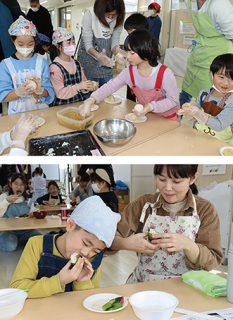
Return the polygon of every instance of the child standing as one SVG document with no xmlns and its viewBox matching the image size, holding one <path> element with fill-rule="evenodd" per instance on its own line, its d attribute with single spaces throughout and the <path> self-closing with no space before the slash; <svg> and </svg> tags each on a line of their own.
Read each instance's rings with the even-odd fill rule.
<svg viewBox="0 0 233 320">
<path fill-rule="evenodd" d="M 152 34 L 146 30 L 136 30 L 127 36 L 124 45 L 127 55 L 128 60 L 131 65 L 125 69 L 115 78 L 111 80 L 92 94 L 90 98 L 85 101 L 83 106 L 80 111 L 80 115 L 84 118 L 90 114 L 91 105 L 96 102 L 98 103 L 102 100 L 118 90 L 126 84 L 130 86 L 132 92 L 136 95 L 138 102 L 144 106 L 143 111 L 139 112 L 132 110 L 139 116 L 145 116 L 149 111 L 172 120 L 180 121 L 180 117 L 176 114 L 179 109 L 179 93 L 174 75 L 170 69 L 158 62 L 160 55 L 157 44 Z"/>
<path fill-rule="evenodd" d="M 47 60 L 49 65 L 51 64 L 51 62 L 49 52 L 51 45 L 51 43 L 50 38 L 45 35 L 41 33 L 37 33 L 36 36 L 37 44 L 35 49 L 35 53 L 36 53 L 41 56 Z"/>
<path fill-rule="evenodd" d="M 210 67 L 210 71 L 212 75 L 213 82 L 213 86 L 200 92 L 196 100 L 196 106 L 190 106 L 190 104 L 184 104 L 179 112 L 180 114 L 184 114 L 186 118 L 191 120 L 193 117 L 196 119 L 195 128 L 202 132 L 232 145 L 233 145 L 233 68 L 233 54 L 224 54 L 216 57 L 213 61 Z"/>
<path fill-rule="evenodd" d="M 54 181 L 50 181 L 48 185 L 48 193 L 36 199 L 36 202 L 41 205 L 56 205 L 59 203 L 63 203 L 62 197 L 60 193 L 59 192 L 60 190 L 56 182 Z"/>
<path fill-rule="evenodd" d="M 13 114 L 38 109 L 47 108 L 54 98 L 54 94 L 52 86 L 50 82 L 50 77 L 48 63 L 42 58 L 34 54 L 35 44 L 36 28 L 33 23 L 32 23 L 21 16 L 10 27 L 9 32 L 12 41 L 17 51 L 14 55 L 9 58 L 3 60 L 0 64 L 0 72 L 1 76 L 0 83 L 0 101 L 9 102 L 8 114 Z M 34 80 L 31 83 L 27 80 Z"/>
<path fill-rule="evenodd" d="M 114 179 L 108 171 L 104 169 L 99 168 L 95 170 L 95 172 L 90 175 L 92 183 L 92 188 L 95 194 L 99 196 L 104 202 L 107 206 L 109 206 L 112 211 L 118 213 L 118 200 L 116 195 L 114 191 L 110 191 L 111 188 L 115 188 L 116 186 Z"/>
<path fill-rule="evenodd" d="M 34 205 L 32 201 L 27 202 L 26 184 L 26 180 L 24 176 L 20 173 L 16 173 L 12 175 L 11 180 L 9 193 L 3 193 L 0 197 L 0 218 L 13 218 L 23 214 L 28 214 L 35 210 Z M 16 250 L 19 242 L 23 243 L 25 244 L 29 238 L 41 233 L 34 229 L 35 230 L 26 230 L 8 231 L 4 231 L 0 232 L 0 249 L 3 251 L 12 251 Z"/>
<path fill-rule="evenodd" d="M 101 272 L 103 254 L 102 250 L 106 247 L 110 247 L 115 235 L 117 224 L 121 218 L 119 214 L 113 213 L 103 202 L 99 197 L 93 196 L 82 201 L 71 215 L 67 223 L 66 233 L 62 235 L 48 235 L 35 237 L 29 241 L 23 252 L 10 285 L 11 288 L 29 288 L 28 298 L 38 298 L 50 296 L 57 293 L 97 288 L 99 284 Z M 71 268 L 71 255 L 76 252 L 79 258 L 75 265 Z"/>
<path fill-rule="evenodd" d="M 45 176 L 41 167 L 36 167 L 34 172 L 33 173 L 33 174 L 31 185 L 32 189 L 33 187 L 33 192 L 32 201 L 35 202 L 38 200 L 36 199 L 46 194 L 47 193 L 46 186 L 46 181 Z"/>
<path fill-rule="evenodd" d="M 86 79 L 82 68 L 79 62 L 73 59 L 72 57 L 75 53 L 75 48 L 76 48 L 74 35 L 70 30 L 60 27 L 55 30 L 53 34 L 52 41 L 53 45 L 50 50 L 50 55 L 52 63 L 50 66 L 51 81 L 54 88 L 56 97 L 52 105 L 54 106 L 67 104 L 85 100 L 85 93 L 88 93 L 90 91 L 96 90 L 98 86 L 94 85 L 91 81 Z"/>
</svg>

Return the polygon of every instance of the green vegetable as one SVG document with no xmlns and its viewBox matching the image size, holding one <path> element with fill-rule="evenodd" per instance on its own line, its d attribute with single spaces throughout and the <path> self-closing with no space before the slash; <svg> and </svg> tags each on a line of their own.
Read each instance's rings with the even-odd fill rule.
<svg viewBox="0 0 233 320">
<path fill-rule="evenodd" d="M 18 195 L 21 195 L 23 193 L 20 191 L 16 191 L 17 196 Z"/>
<path fill-rule="evenodd" d="M 28 214 L 21 214 L 23 215 L 18 215 L 18 217 L 20 217 L 24 218 L 28 217 Z"/>
<path fill-rule="evenodd" d="M 120 308 L 123 307 L 123 303 L 121 303 L 121 301 L 123 302 L 124 300 L 122 296 L 118 296 L 120 297 L 117 297 L 113 299 L 112 299 L 108 302 L 102 306 L 102 309 L 105 311 L 115 310 Z"/>
</svg>

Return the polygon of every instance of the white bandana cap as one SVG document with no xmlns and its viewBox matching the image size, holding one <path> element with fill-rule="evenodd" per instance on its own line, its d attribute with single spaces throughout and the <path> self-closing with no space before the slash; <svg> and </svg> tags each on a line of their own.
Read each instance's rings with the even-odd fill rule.
<svg viewBox="0 0 233 320">
<path fill-rule="evenodd" d="M 79 204 L 73 212 L 70 217 L 76 224 L 85 230 L 93 234 L 100 240 L 104 242 L 108 248 L 111 246 L 114 239 L 117 228 L 117 224 L 121 219 L 120 214 L 113 212 L 102 200 L 99 196 L 91 196 L 86 199 Z"/>
</svg>

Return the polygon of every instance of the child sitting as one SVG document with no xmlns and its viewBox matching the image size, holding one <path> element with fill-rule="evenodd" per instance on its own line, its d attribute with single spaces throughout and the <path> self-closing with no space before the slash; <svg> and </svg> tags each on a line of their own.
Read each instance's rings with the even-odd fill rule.
<svg viewBox="0 0 233 320">
<path fill-rule="evenodd" d="M 51 84 L 48 64 L 44 59 L 34 54 L 35 45 L 36 45 L 35 37 L 37 31 L 35 25 L 21 16 L 10 27 L 9 32 L 12 41 L 17 51 L 15 54 L 8 58 L 3 60 L 0 64 L 0 72 L 1 76 L 0 83 L 0 101 L 10 102 L 9 103 L 8 115 L 38 109 L 47 108 L 54 98 L 54 92 Z"/>
<path fill-rule="evenodd" d="M 54 106 L 67 104 L 85 100 L 85 93 L 98 89 L 98 86 L 93 84 L 92 81 L 86 79 L 82 68 L 79 62 L 73 59 L 72 57 L 75 53 L 75 48 L 76 48 L 74 35 L 70 30 L 60 27 L 55 30 L 53 34 L 52 41 L 53 45 L 50 50 L 50 56 L 52 63 L 50 66 L 51 81 L 55 91 L 56 97 L 52 105 Z"/>
<path fill-rule="evenodd" d="M 213 86 L 200 92 L 196 100 L 196 106 L 192 106 L 188 103 L 184 104 L 179 112 L 180 114 L 184 114 L 187 119 L 196 119 L 195 128 L 202 132 L 232 145 L 233 145 L 233 94 L 232 96 L 233 88 L 233 54 L 224 54 L 216 57 L 213 61 L 210 67 L 210 71 L 213 79 Z"/>
<path fill-rule="evenodd" d="M 78 179 L 79 184 L 70 194 L 70 196 L 71 200 L 76 202 L 77 203 L 81 202 L 82 201 L 88 197 L 93 196 L 93 192 L 90 180 L 90 177 L 88 173 L 86 172 L 79 178 Z"/>
<path fill-rule="evenodd" d="M 37 33 L 36 36 L 37 44 L 35 49 L 35 53 L 36 53 L 41 56 L 47 60 L 49 65 L 51 64 L 50 56 L 49 54 L 49 50 L 51 46 L 51 42 L 49 38 L 45 35 L 41 33 Z"/>
<path fill-rule="evenodd" d="M 59 203 L 63 203 L 62 197 L 60 193 L 59 192 L 60 190 L 56 182 L 54 181 L 50 181 L 48 184 L 48 193 L 38 198 L 37 198 L 36 202 L 41 205 L 56 205 Z"/>
<path fill-rule="evenodd" d="M 121 218 L 119 214 L 113 213 L 103 202 L 99 197 L 95 196 L 86 199 L 78 205 L 71 215 L 66 228 L 67 232 L 62 235 L 47 235 L 35 237 L 28 242 L 23 252 L 10 285 L 11 288 L 29 288 L 28 298 L 38 298 L 50 296 L 57 293 L 97 288 L 99 284 L 101 272 L 103 254 L 102 250 L 106 247 L 110 247 L 115 235 L 117 224 Z M 71 259 L 72 253 L 78 253 L 79 257 L 77 262 L 72 268 Z"/>
<path fill-rule="evenodd" d="M 124 47 L 127 52 L 127 56 L 128 60 L 131 65 L 122 71 L 116 78 L 112 79 L 92 94 L 90 98 L 85 101 L 83 106 L 80 110 L 81 117 L 86 118 L 90 113 L 91 105 L 96 102 L 98 103 L 105 98 L 106 98 L 126 84 L 130 86 L 132 92 L 136 95 L 137 99 L 144 107 L 142 111 L 138 112 L 133 109 L 133 112 L 139 116 L 143 116 L 152 111 L 154 114 L 173 120 L 180 121 L 180 117 L 176 115 L 179 108 L 179 93 L 174 75 L 170 69 L 158 62 L 160 55 L 158 46 L 152 34 L 148 30 L 141 30 L 136 30 L 129 34 L 125 40 Z"/>
</svg>

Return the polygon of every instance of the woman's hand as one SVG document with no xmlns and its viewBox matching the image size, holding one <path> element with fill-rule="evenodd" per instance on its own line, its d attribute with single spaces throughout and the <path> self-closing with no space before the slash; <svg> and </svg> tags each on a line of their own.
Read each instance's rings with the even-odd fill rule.
<svg viewBox="0 0 233 320">
<path fill-rule="evenodd" d="M 15 194 L 11 194 L 13 195 L 9 195 L 6 199 L 7 201 L 11 203 L 11 202 L 15 202 L 18 198 L 19 197 Z"/>
<path fill-rule="evenodd" d="M 153 237 L 154 240 L 151 241 L 151 243 L 157 245 L 158 247 L 165 248 L 169 252 L 173 252 L 181 250 L 184 250 L 189 248 L 190 242 L 193 242 L 190 238 L 182 234 L 178 233 L 161 233 L 159 234 L 154 234 Z"/>
<path fill-rule="evenodd" d="M 77 279 L 76 278 L 76 282 L 82 282 L 90 279 L 92 276 L 94 272 L 94 271 L 90 262 L 85 258 L 80 258 L 77 260 L 83 259 L 83 267 Z"/>
<path fill-rule="evenodd" d="M 76 201 L 76 197 L 71 197 L 72 202 L 73 201 Z"/>
<path fill-rule="evenodd" d="M 89 116 L 90 116 L 91 107 L 95 102 L 96 101 L 94 97 L 91 97 L 86 100 L 85 100 L 83 105 L 79 111 L 80 115 L 82 119 L 83 120 Z"/>
<path fill-rule="evenodd" d="M 147 231 L 146 233 L 139 233 L 131 236 L 125 239 L 125 247 L 128 250 L 134 251 L 140 253 L 146 253 L 153 254 L 155 250 L 160 246 L 153 244 L 152 244 L 147 240 L 144 238 L 148 236 L 148 235 Z"/>
<path fill-rule="evenodd" d="M 154 108 L 152 104 L 151 103 L 147 103 L 149 104 L 146 104 L 141 112 L 138 112 L 138 111 L 134 109 L 132 110 L 134 114 L 135 113 L 137 116 L 141 117 L 144 116 L 148 113 L 152 111 Z"/>
<path fill-rule="evenodd" d="M 111 59 L 106 55 L 106 51 L 104 48 L 101 53 L 98 53 L 96 57 L 99 63 L 99 67 L 104 66 L 111 67 L 109 68 L 113 67 L 114 63 L 112 59 Z"/>
<path fill-rule="evenodd" d="M 49 201 L 44 200 L 41 202 L 45 205 L 50 206 L 50 205 Z"/>
</svg>

